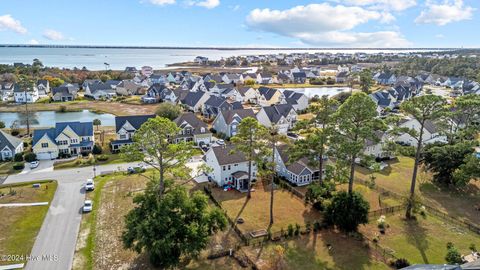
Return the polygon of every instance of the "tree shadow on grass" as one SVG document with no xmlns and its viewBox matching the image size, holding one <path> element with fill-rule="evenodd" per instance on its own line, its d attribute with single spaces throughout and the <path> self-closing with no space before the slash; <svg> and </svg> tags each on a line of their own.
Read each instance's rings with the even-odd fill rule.
<svg viewBox="0 0 480 270">
<path fill-rule="evenodd" d="M 237 221 L 239 217 L 240 217 L 247 205 L 250 200 L 250 199 L 246 197 L 245 200 L 245 201 L 238 213 L 232 221 L 233 224 L 232 225 L 229 229 L 225 236 L 225 238 L 226 240 L 237 225 Z"/>
<path fill-rule="evenodd" d="M 286 260 L 289 266 L 289 269 L 324 269 L 326 270 L 335 269 L 329 266 L 327 261 L 322 261 L 317 255 L 315 249 L 312 249 L 307 245 L 308 241 L 303 241 L 302 242 L 303 238 L 296 241 L 292 241 L 288 247 L 285 254 Z"/>
<path fill-rule="evenodd" d="M 413 219 L 411 220 L 406 220 L 406 218 L 403 222 L 408 243 L 416 247 L 420 254 L 424 263 L 429 265 L 429 261 L 426 252 L 429 247 L 429 243 L 427 239 L 427 230 L 423 227 L 422 227 L 418 221 Z"/>
<path fill-rule="evenodd" d="M 352 269 L 370 269 L 372 264 L 373 257 L 366 245 L 363 239 L 357 239 L 347 236 L 344 234 L 331 230 L 325 230 L 321 232 L 324 242 L 328 249 L 328 252 L 335 264 L 335 269 L 349 270 Z"/>
</svg>

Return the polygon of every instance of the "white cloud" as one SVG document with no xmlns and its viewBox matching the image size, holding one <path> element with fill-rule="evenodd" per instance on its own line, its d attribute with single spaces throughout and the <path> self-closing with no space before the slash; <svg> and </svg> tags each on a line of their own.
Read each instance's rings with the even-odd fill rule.
<svg viewBox="0 0 480 270">
<path fill-rule="evenodd" d="M 442 34 L 438 34 L 434 36 L 439 39 L 443 39 L 445 36 Z"/>
<path fill-rule="evenodd" d="M 256 9 L 250 12 L 246 20 L 247 24 L 251 29 L 278 34 L 279 35 L 295 38 L 305 43 L 318 46 L 339 45 L 351 47 L 400 47 L 409 46 L 410 44 L 401 34 L 395 31 L 383 31 L 370 33 L 366 32 L 357 32 L 351 31 L 357 26 L 371 21 L 390 22 L 394 19 L 393 15 L 365 9 L 361 7 L 348 7 L 341 5 L 333 6 L 327 3 L 320 4 L 312 4 L 305 6 L 297 6 L 287 10 Z"/>
<path fill-rule="evenodd" d="M 149 0 L 149 2 L 155 5 L 159 5 L 161 6 L 175 4 L 176 2 L 176 0 Z"/>
<path fill-rule="evenodd" d="M 8 14 L 0 16 L 0 31 L 7 30 L 11 30 L 21 34 L 23 34 L 27 33 L 27 29 L 23 27 L 20 21 L 13 18 L 10 14 Z"/>
<path fill-rule="evenodd" d="M 435 24 L 441 26 L 454 22 L 472 19 L 475 9 L 469 6 L 464 6 L 463 0 L 445 0 L 441 2 L 429 0 L 427 0 L 426 5 L 427 9 L 422 11 L 419 16 L 415 19 L 415 23 L 422 24 Z"/>
<path fill-rule="evenodd" d="M 27 42 L 27 43 L 31 45 L 38 45 L 39 43 L 40 42 L 34 39 L 32 39 Z"/>
<path fill-rule="evenodd" d="M 417 1 L 415 0 L 344 0 L 343 2 L 346 4 L 358 6 L 366 6 L 369 8 L 379 10 L 383 10 L 402 11 L 417 5 Z"/>
<path fill-rule="evenodd" d="M 239 5 L 234 5 L 236 6 L 232 6 L 231 9 L 234 11 L 238 11 L 239 10 L 241 6 Z"/>
<path fill-rule="evenodd" d="M 55 41 L 60 41 L 65 39 L 65 38 L 62 33 L 51 29 L 48 29 L 44 31 L 43 36 L 44 37 L 50 40 Z"/>
<path fill-rule="evenodd" d="M 201 0 L 203 1 L 195 0 L 191 0 L 187 2 L 189 4 L 187 5 L 196 6 L 204 7 L 208 9 L 212 9 L 220 5 L 220 0 Z"/>
</svg>

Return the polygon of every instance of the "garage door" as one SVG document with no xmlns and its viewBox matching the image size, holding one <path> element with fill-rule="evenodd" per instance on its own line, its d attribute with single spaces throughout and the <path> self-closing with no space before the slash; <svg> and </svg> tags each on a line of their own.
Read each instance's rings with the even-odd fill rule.
<svg viewBox="0 0 480 270">
<path fill-rule="evenodd" d="M 53 153 L 46 152 L 44 153 L 37 153 L 37 159 L 42 160 L 49 160 L 53 158 L 54 158 L 53 155 Z"/>
</svg>

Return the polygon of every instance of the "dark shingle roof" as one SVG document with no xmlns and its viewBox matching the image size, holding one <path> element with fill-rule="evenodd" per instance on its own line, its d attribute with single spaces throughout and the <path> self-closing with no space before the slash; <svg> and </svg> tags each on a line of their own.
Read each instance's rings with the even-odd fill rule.
<svg viewBox="0 0 480 270">
<path fill-rule="evenodd" d="M 258 90 L 258 91 L 260 94 L 260 95 L 264 96 L 266 100 L 270 100 L 278 90 L 273 88 L 264 87 L 260 87 Z"/>
<path fill-rule="evenodd" d="M 262 108 L 265 112 L 267 116 L 272 123 L 277 123 L 281 118 L 281 116 L 285 117 L 289 114 L 291 110 L 295 110 L 291 104 L 279 104 L 281 105 L 276 105 Z"/>
<path fill-rule="evenodd" d="M 205 130 L 203 133 L 209 133 L 208 129 L 208 125 L 196 117 L 194 113 L 189 112 L 181 115 L 174 120 L 175 123 L 181 128 L 183 128 L 182 124 L 183 122 L 187 122 L 194 130 L 194 134 L 198 134 L 202 133 L 201 128 L 204 128 Z"/>
<path fill-rule="evenodd" d="M 137 115 L 135 116 L 116 116 L 115 119 L 116 132 L 118 132 L 127 121 L 137 130 L 141 127 L 141 125 L 151 118 L 155 118 L 157 116 L 155 115 Z"/>
<path fill-rule="evenodd" d="M 202 92 L 188 92 L 188 94 L 181 100 L 183 104 L 187 105 L 192 107 L 196 105 L 204 95 L 206 93 Z"/>
<path fill-rule="evenodd" d="M 7 145 L 12 151 L 21 144 L 24 142 L 22 140 L 11 135 L 1 130 L 0 131 L 0 151 L 4 149 Z"/>
<path fill-rule="evenodd" d="M 220 165 L 224 165 L 238 163 L 244 162 L 247 160 L 242 152 L 236 151 L 234 145 L 227 145 L 225 146 L 219 146 L 213 147 L 211 148 L 213 152 L 216 157 L 218 162 Z"/>
<path fill-rule="evenodd" d="M 249 117 L 251 117 L 255 118 L 255 114 L 253 110 L 251 109 L 236 109 L 238 110 L 233 110 L 221 111 L 220 114 L 222 114 L 224 118 L 226 123 L 229 124 L 232 122 L 235 116 L 236 115 L 240 117 L 242 119 Z"/>
</svg>

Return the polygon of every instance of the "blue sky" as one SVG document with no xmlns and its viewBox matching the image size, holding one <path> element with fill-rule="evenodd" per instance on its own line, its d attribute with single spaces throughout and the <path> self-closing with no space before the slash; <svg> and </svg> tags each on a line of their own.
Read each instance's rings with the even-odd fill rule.
<svg viewBox="0 0 480 270">
<path fill-rule="evenodd" d="M 295 47 L 480 47 L 480 1 L 476 0 L 336 0 L 322 1 L 300 0 L 144 0 L 0 0 L 0 44 L 138 45 L 162 46 Z"/>
</svg>

